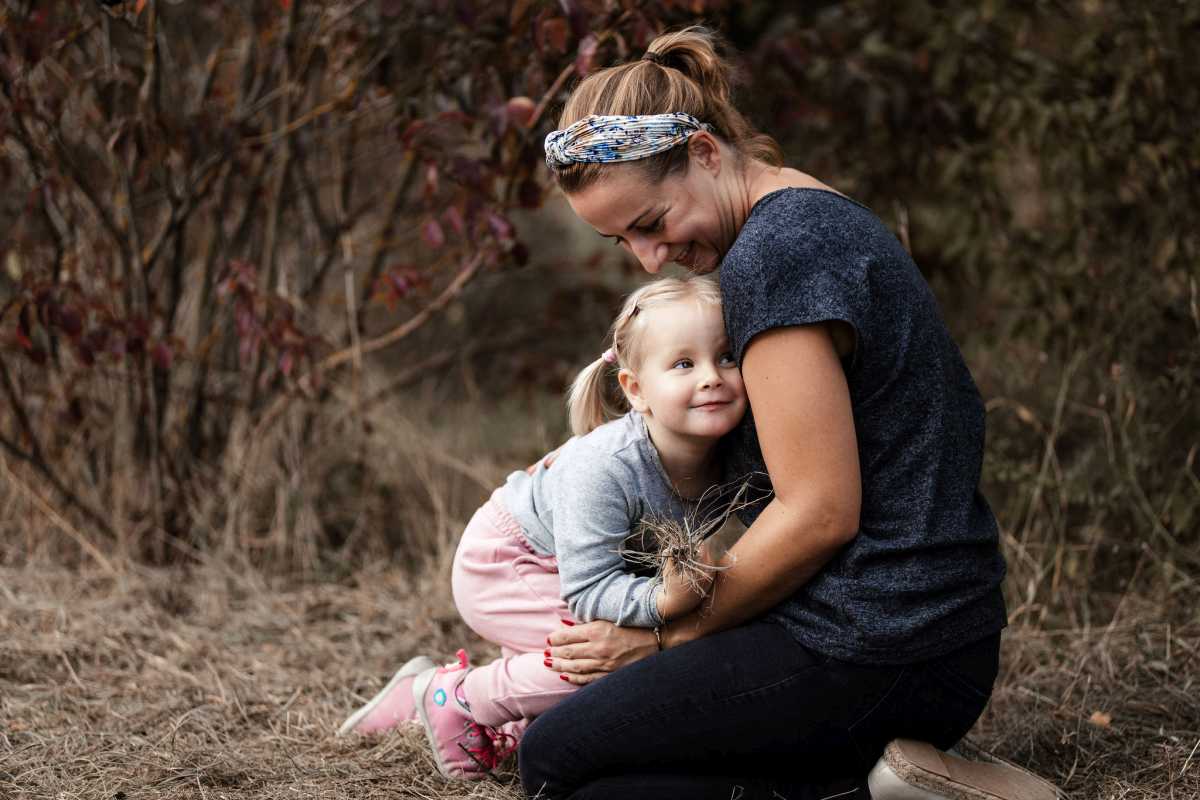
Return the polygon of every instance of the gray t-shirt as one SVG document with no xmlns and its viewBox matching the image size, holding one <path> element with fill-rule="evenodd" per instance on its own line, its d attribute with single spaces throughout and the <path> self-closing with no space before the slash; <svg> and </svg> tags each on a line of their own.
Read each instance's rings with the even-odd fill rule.
<svg viewBox="0 0 1200 800">
<path fill-rule="evenodd" d="M 662 623 L 655 601 L 660 579 L 633 574 L 622 553 L 632 532 L 639 521 L 653 517 L 681 522 L 696 513 L 695 504 L 684 501 L 671 486 L 641 415 L 633 411 L 582 436 L 571 439 L 560 449 L 550 469 L 540 464 L 532 475 L 520 470 L 509 475 L 502 498 L 510 513 L 518 520 L 535 551 L 557 556 L 562 595 L 576 618 L 582 621 L 602 619 L 630 627 L 653 627 Z"/>
<path fill-rule="evenodd" d="M 995 519 L 979 488 L 986 419 L 979 392 L 939 313 L 935 299 L 912 259 L 886 227 L 864 206 L 830 191 L 790 188 L 760 198 L 721 265 L 720 278 L 727 329 L 739 365 L 752 338 L 768 329 L 830 321 L 847 322 L 855 331 L 855 350 L 843 363 L 849 387 L 858 446 L 862 485 L 860 528 L 855 538 L 800 590 L 768 613 L 807 647 L 832 657 L 860 663 L 905 664 L 939 656 L 1004 628 L 1006 616 L 1000 585 L 1005 572 Z M 750 413 L 726 444 L 726 469 L 736 473 L 766 470 Z M 749 525 L 761 510 L 761 504 L 742 516 Z"/>
</svg>

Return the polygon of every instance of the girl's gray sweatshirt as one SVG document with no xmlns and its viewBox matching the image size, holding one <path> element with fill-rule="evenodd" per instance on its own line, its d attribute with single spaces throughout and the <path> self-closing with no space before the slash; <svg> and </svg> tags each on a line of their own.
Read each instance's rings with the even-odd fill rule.
<svg viewBox="0 0 1200 800">
<path fill-rule="evenodd" d="M 623 626 L 652 627 L 662 624 L 655 600 L 662 582 L 657 578 L 634 576 L 621 554 L 627 539 L 644 518 L 664 518 L 680 522 L 695 511 L 695 503 L 685 501 L 674 491 L 640 414 L 633 411 L 582 436 L 571 439 L 561 448 L 549 469 L 540 463 L 532 475 L 520 470 L 508 476 L 502 496 L 507 509 L 518 520 L 534 550 L 557 557 L 562 594 L 575 618 L 583 622 L 602 618 Z"/>
</svg>

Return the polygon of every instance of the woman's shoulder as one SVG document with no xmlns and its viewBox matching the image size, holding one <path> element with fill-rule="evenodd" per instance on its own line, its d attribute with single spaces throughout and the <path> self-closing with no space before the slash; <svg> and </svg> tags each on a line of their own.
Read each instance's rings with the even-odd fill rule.
<svg viewBox="0 0 1200 800">
<path fill-rule="evenodd" d="M 867 206 L 830 188 L 787 186 L 763 195 L 752 207 L 743 230 L 769 232 L 772 238 L 793 241 L 811 241 L 818 234 L 823 238 L 839 230 L 851 235 L 863 226 L 878 224 L 878 220 Z"/>
<path fill-rule="evenodd" d="M 722 271 L 754 274 L 764 270 L 775 270 L 808 264 L 855 260 L 865 255 L 893 255 L 899 242 L 868 207 L 832 189 L 809 186 L 786 186 L 769 192 L 755 202 L 736 240 L 722 262 Z"/>
</svg>

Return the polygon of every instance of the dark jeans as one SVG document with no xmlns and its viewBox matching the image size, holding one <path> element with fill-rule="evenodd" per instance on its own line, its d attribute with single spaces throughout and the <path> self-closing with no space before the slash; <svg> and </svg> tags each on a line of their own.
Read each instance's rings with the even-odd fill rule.
<svg viewBox="0 0 1200 800">
<path fill-rule="evenodd" d="M 999 633 L 928 662 L 898 667 L 863 666 L 826 658 L 799 645 L 780 625 L 760 621 L 681 646 L 631 665 L 575 693 L 535 721 L 525 733 L 518 760 L 524 789 L 537 798 L 622 798 L 745 800 L 813 800 L 830 796 L 867 798 L 864 777 L 889 740 L 899 737 L 918 738 L 945 749 L 965 735 L 986 705 L 998 668 Z"/>
</svg>

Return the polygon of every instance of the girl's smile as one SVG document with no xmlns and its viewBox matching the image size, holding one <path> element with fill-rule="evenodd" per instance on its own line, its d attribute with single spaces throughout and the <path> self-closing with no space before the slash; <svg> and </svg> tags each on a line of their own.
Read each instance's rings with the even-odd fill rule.
<svg viewBox="0 0 1200 800">
<path fill-rule="evenodd" d="M 647 311 L 644 348 L 633 369 L 623 369 L 620 379 L 632 406 L 644 415 L 656 445 L 662 450 L 673 450 L 683 442 L 701 443 L 710 442 L 733 429 L 744 414 L 747 402 L 740 371 L 729 350 L 720 306 L 695 303 L 680 303 Z"/>
</svg>

